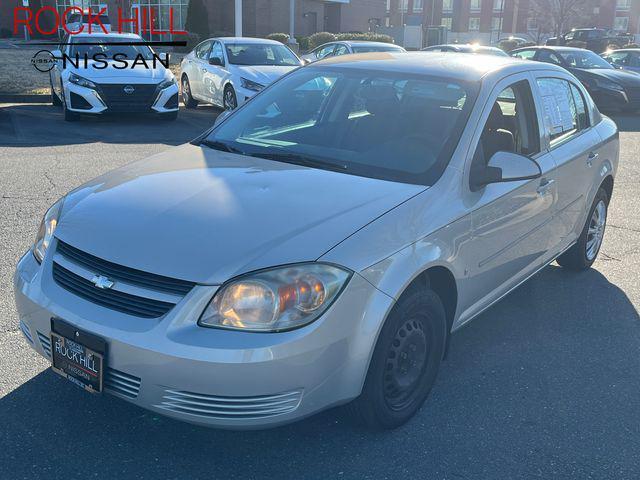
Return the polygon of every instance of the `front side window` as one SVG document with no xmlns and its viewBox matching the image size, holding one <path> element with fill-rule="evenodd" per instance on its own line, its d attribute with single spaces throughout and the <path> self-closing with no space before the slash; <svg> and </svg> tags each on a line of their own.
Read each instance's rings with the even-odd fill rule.
<svg viewBox="0 0 640 480">
<path fill-rule="evenodd" d="M 629 61 L 630 53 L 620 51 L 622 52 L 613 52 L 609 54 L 603 55 L 605 59 L 614 65 L 620 66 L 624 66 L 628 65 Z"/>
<path fill-rule="evenodd" d="M 335 48 L 334 54 L 335 56 L 344 55 L 349 53 L 348 49 L 345 45 L 341 44 Z"/>
<path fill-rule="evenodd" d="M 214 43 L 211 49 L 211 54 L 210 52 L 209 58 L 218 58 L 223 65 L 224 63 L 224 53 L 222 45 L 220 42 L 214 42 Z"/>
<path fill-rule="evenodd" d="M 549 136 L 550 144 L 552 148 L 574 136 L 582 129 L 588 127 L 588 118 L 585 101 L 578 89 L 567 80 L 556 78 L 538 78 L 537 83 L 541 94 L 545 124 L 545 128 Z"/>
<path fill-rule="evenodd" d="M 498 152 L 509 152 L 529 156 L 534 155 L 540 151 L 539 131 L 535 107 L 529 83 L 525 81 L 520 81 L 502 90 L 493 104 L 483 129 L 474 157 L 472 167 L 472 173 L 484 169 L 493 155 Z"/>
<path fill-rule="evenodd" d="M 208 54 L 211 49 L 212 41 L 205 41 L 198 45 L 195 49 L 195 53 L 196 57 L 202 59 L 206 59 Z"/>
<path fill-rule="evenodd" d="M 247 104 L 212 131 L 205 143 L 238 153 L 351 174 L 430 186 L 437 180 L 448 163 L 464 128 L 477 93 L 478 84 L 408 74 L 318 66 L 303 68 L 284 78 Z"/>
<path fill-rule="evenodd" d="M 316 51 L 315 55 L 317 59 L 321 59 L 331 55 L 335 49 L 336 48 L 336 44 L 330 44 L 320 48 Z"/>
<path fill-rule="evenodd" d="M 541 50 L 538 59 L 538 61 L 555 64 L 558 65 L 562 65 L 562 63 L 559 57 L 554 52 L 547 50 Z"/>
</svg>

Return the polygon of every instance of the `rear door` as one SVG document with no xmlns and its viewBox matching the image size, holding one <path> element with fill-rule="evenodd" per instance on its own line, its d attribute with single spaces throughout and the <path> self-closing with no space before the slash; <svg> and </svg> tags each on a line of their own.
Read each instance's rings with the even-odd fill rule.
<svg viewBox="0 0 640 480">
<path fill-rule="evenodd" d="M 558 202 L 557 211 L 562 245 L 566 246 L 574 241 L 583 227 L 584 217 L 589 201 L 587 193 L 594 177 L 594 165 L 599 155 L 598 149 L 600 137 L 592 126 L 583 87 L 570 76 L 555 72 L 551 74 L 537 73 L 535 87 L 544 118 L 542 126 L 543 140 L 558 166 Z"/>
</svg>

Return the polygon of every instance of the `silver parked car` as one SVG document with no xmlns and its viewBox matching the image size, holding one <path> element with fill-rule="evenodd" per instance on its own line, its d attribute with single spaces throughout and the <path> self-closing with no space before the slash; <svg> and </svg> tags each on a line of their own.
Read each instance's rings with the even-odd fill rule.
<svg viewBox="0 0 640 480">
<path fill-rule="evenodd" d="M 640 73 L 640 48 L 624 48 L 626 49 L 609 50 L 601 54 L 603 58 L 616 68 L 636 73 Z"/>
<path fill-rule="evenodd" d="M 602 243 L 618 160 L 618 134 L 614 122 L 600 114 L 578 80 L 561 67 L 512 59 L 422 52 L 328 59 L 290 73 L 222 120 L 197 141 L 116 170 L 75 189 L 48 209 L 32 248 L 20 259 L 14 281 L 21 329 L 34 350 L 52 361 L 54 370 L 90 392 L 106 391 L 143 407 L 185 421 L 228 428 L 271 426 L 297 420 L 332 406 L 350 402 L 354 415 L 375 428 L 392 428 L 408 420 L 423 403 L 433 385 L 451 334 L 554 260 L 575 271 L 590 268 Z"/>
<path fill-rule="evenodd" d="M 329 42 L 319 46 L 302 56 L 303 62 L 309 63 L 334 56 L 339 56 L 349 54 L 381 52 L 406 52 L 404 48 L 398 45 L 382 42 L 351 40 L 348 41 L 339 41 Z"/>
</svg>

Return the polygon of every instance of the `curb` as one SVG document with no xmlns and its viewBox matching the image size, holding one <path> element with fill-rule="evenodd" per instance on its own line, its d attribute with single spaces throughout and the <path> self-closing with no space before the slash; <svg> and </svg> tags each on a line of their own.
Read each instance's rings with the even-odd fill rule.
<svg viewBox="0 0 640 480">
<path fill-rule="evenodd" d="M 50 102 L 50 95 L 23 95 L 15 94 L 17 95 L 7 94 L 0 94 L 0 103 L 46 103 Z"/>
</svg>

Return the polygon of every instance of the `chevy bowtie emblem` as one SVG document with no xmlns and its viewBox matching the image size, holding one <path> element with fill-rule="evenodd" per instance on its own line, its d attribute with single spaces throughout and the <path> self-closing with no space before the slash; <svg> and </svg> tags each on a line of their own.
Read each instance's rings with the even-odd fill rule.
<svg viewBox="0 0 640 480">
<path fill-rule="evenodd" d="M 129 85 L 128 85 L 123 88 L 125 89 L 123 89 L 126 94 L 132 94 L 135 92 L 135 88 L 133 86 Z"/>
<path fill-rule="evenodd" d="M 97 275 L 92 278 L 91 282 L 93 283 L 96 288 L 103 289 L 109 289 L 113 287 L 114 283 L 113 281 L 112 281 L 108 278 L 102 275 Z"/>
</svg>

